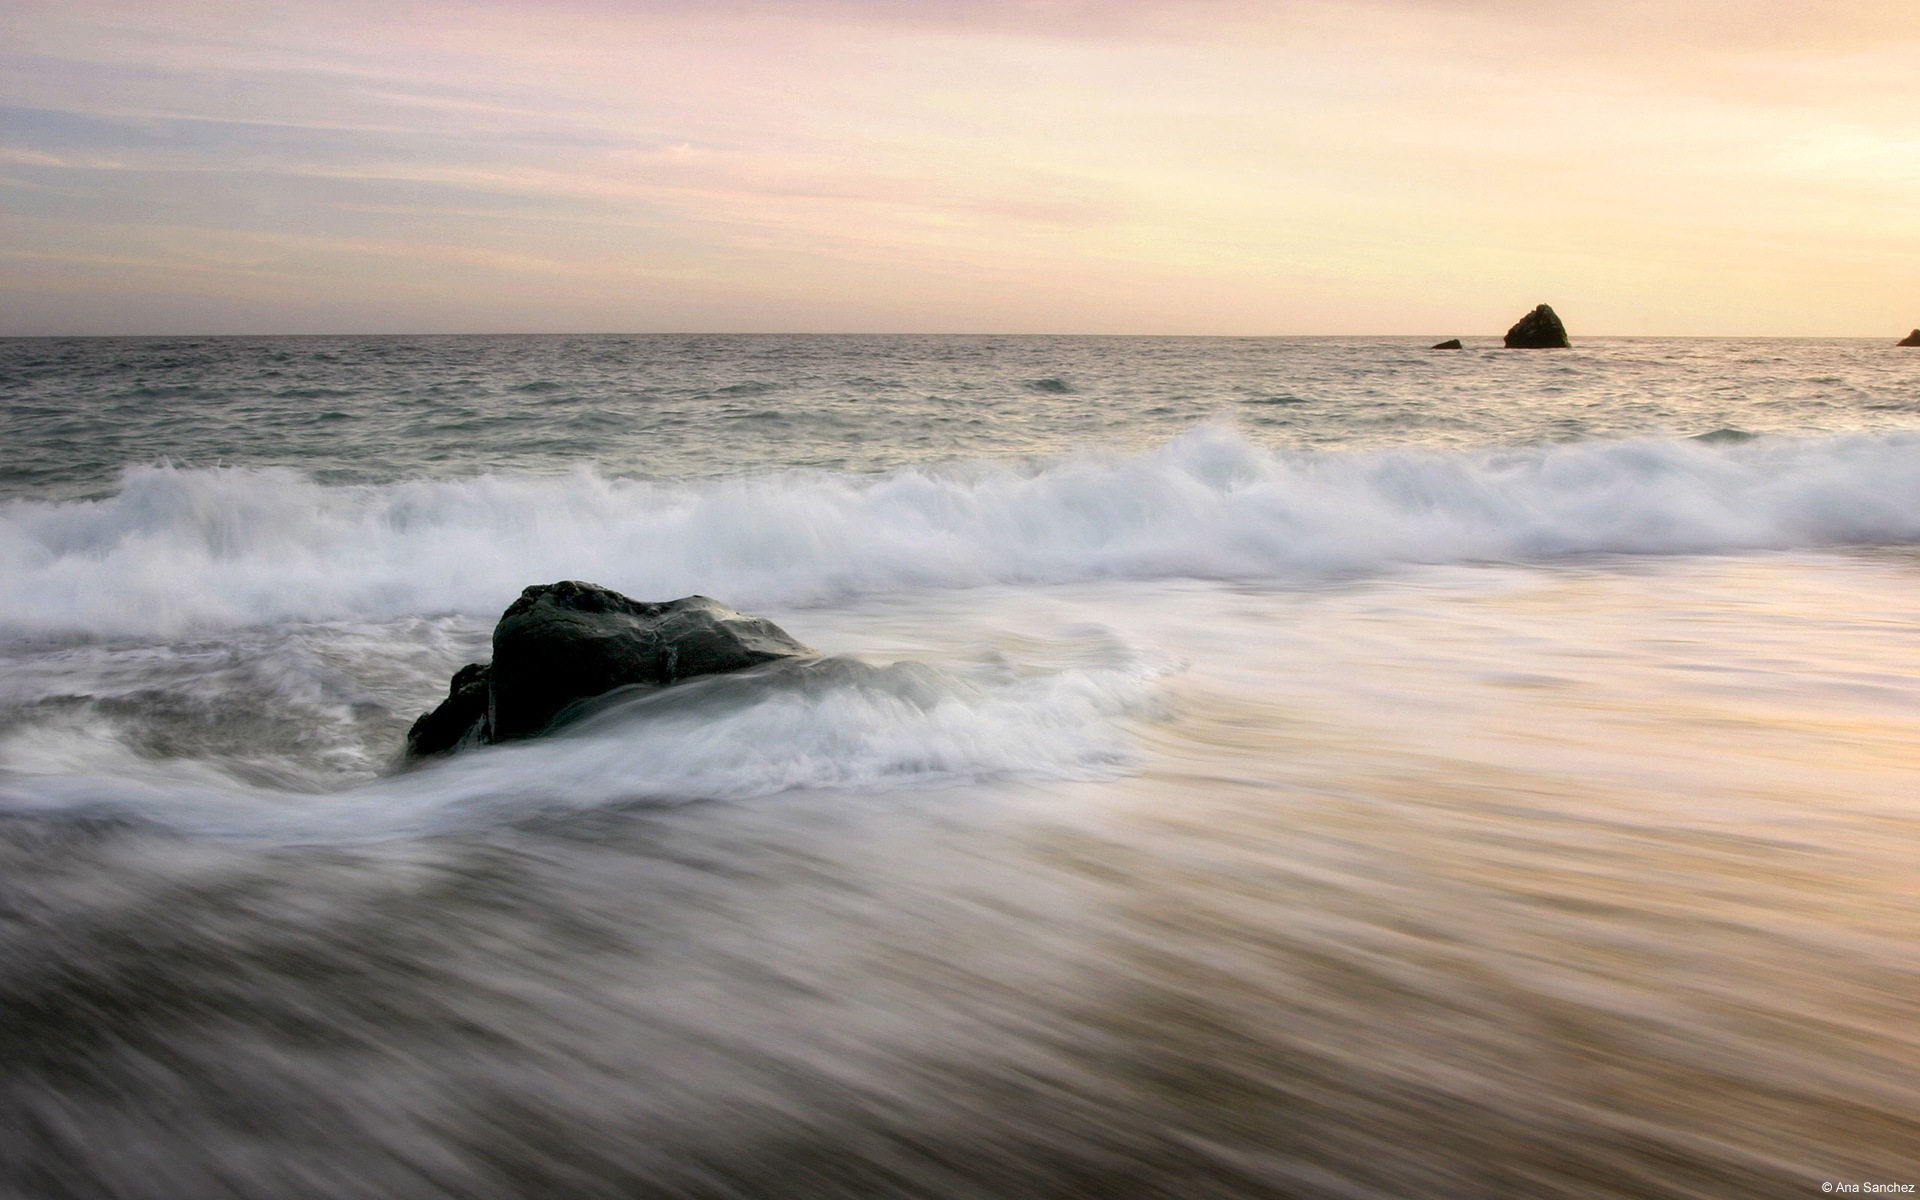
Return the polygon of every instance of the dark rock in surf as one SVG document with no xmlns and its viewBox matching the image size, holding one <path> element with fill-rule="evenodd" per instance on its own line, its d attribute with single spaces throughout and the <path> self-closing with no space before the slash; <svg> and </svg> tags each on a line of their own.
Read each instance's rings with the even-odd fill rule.
<svg viewBox="0 0 1920 1200">
<path fill-rule="evenodd" d="M 1570 348 L 1570 343 L 1566 330 L 1561 320 L 1550 306 L 1542 304 L 1513 325 L 1505 335 L 1505 347 L 1510 348 Z"/>
<path fill-rule="evenodd" d="M 575 705 L 615 689 L 637 684 L 662 686 L 692 677 L 736 671 L 781 659 L 815 653 L 769 621 L 744 615 L 707 597 L 694 596 L 663 603 L 642 602 L 591 584 L 569 581 L 530 587 L 505 611 L 493 634 L 493 663 L 469 665 L 454 676 L 446 702 L 417 720 L 406 738 L 408 761 L 465 748 L 538 735 L 563 722 Z"/>
<path fill-rule="evenodd" d="M 494 657 L 490 677 L 489 733 L 494 742 L 542 733 L 567 706 L 618 687 L 636 684 L 664 685 L 695 676 L 736 671 L 774 660 L 813 653 L 769 621 L 744 615 L 710 598 L 694 596 L 663 603 L 641 602 L 589 583 L 563 582 L 528 588 L 505 612 L 494 633 Z"/>
<path fill-rule="evenodd" d="M 1920 329 L 1915 329 L 1912 333 L 1896 344 L 1902 347 L 1920 347 Z"/>
<path fill-rule="evenodd" d="M 1459 350 L 1463 349 L 1463 343 L 1458 339 L 1451 339 L 1434 345 L 1429 349 L 1438 350 Z"/>
<path fill-rule="evenodd" d="M 409 729 L 406 741 L 406 757 L 410 760 L 437 755 L 484 743 L 489 701 L 489 666 L 485 664 L 470 664 L 461 668 L 452 678 L 446 700 L 433 710 L 420 716 Z"/>
</svg>

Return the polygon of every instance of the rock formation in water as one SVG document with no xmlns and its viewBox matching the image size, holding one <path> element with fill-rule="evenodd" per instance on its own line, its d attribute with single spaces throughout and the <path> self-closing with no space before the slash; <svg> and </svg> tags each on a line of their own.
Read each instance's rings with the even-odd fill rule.
<svg viewBox="0 0 1920 1200">
<path fill-rule="evenodd" d="M 1510 348 L 1569 348 L 1570 344 L 1566 330 L 1560 319 L 1550 306 L 1542 304 L 1515 323 L 1505 335 L 1505 347 Z"/>
<path fill-rule="evenodd" d="M 406 740 L 406 757 L 408 761 L 487 743 L 490 667 L 484 664 L 470 664 L 463 667 L 453 676 L 446 699 L 434 709 L 421 715 L 409 729 Z"/>
<path fill-rule="evenodd" d="M 494 630 L 492 664 L 469 664 L 453 676 L 446 701 L 416 720 L 406 738 L 408 762 L 468 747 L 534 736 L 560 724 L 577 703 L 635 683 L 661 686 L 696 676 L 736 671 L 779 659 L 806 656 L 814 653 L 768 620 L 743 615 L 707 597 L 693 596 L 662 603 L 641 602 L 593 584 L 571 581 L 528 587 L 505 612 Z"/>
<path fill-rule="evenodd" d="M 1436 344 L 1429 348 L 1436 350 L 1458 350 L 1463 349 L 1463 343 L 1458 339 L 1451 339 Z"/>
<path fill-rule="evenodd" d="M 1920 329 L 1915 329 L 1912 333 L 1898 343 L 1897 346 L 1908 347 L 1920 347 Z"/>
</svg>

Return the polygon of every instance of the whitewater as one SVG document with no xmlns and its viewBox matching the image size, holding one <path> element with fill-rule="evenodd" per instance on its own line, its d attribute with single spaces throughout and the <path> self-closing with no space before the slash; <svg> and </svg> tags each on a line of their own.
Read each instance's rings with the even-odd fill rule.
<svg viewBox="0 0 1920 1200">
<path fill-rule="evenodd" d="M 1656 439 L 1470 452 L 1390 450 L 1302 455 L 1265 450 L 1226 426 L 1209 426 L 1134 456 L 1077 456 L 1033 465 L 967 464 L 946 471 L 912 468 L 869 475 L 794 471 L 686 484 L 609 479 L 584 467 L 558 479 L 508 475 L 329 488 L 288 469 L 130 467 L 108 499 L 74 502 L 11 501 L 0 512 L 0 629 L 21 634 L 167 635 L 203 627 L 449 612 L 498 613 L 527 580 L 586 575 L 633 594 L 676 596 L 706 589 L 754 605 L 815 605 L 868 595 L 1010 584 L 1191 577 L 1286 583 L 1428 563 L 1551 560 L 1579 555 L 1700 553 L 1912 542 L 1920 537 L 1920 432 L 1726 445 Z"/>
<path fill-rule="evenodd" d="M 1920 848 L 1920 353 L 1855 341 L 1593 339 L 1565 352 L 1436 351 L 1399 339 L 587 337 L 8 340 L 0 345 L 0 1181 L 26 1196 L 1399 1196 L 1801 1196 L 1829 1181 L 1920 1181 L 1920 912 L 1911 880 Z M 525 585 L 580 578 L 650 601 L 700 593 L 776 621 L 823 656 L 626 697 L 553 736 L 401 770 L 400 741 Z"/>
</svg>

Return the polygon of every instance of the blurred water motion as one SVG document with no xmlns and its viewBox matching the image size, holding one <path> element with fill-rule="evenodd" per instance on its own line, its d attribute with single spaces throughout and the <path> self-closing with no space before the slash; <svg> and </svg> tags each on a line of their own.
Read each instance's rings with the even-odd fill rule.
<svg viewBox="0 0 1920 1200">
<path fill-rule="evenodd" d="M 184 835 L 136 808 L 8 818 L 0 845 L 0 1180 L 31 1197 L 866 1196 L 1806 1197 L 1827 1180 L 1920 1182 L 1919 644 L 1912 554 L 1868 553 L 1412 570 L 1386 580 L 1306 589 L 1140 582 L 875 599 L 806 615 L 805 637 L 883 662 L 910 655 L 957 670 L 987 652 L 1041 671 L 1082 667 L 1119 645 L 1177 665 L 1122 722 L 1137 745 L 1130 769 L 1059 780 L 1009 773 L 901 789 L 816 789 L 667 806 L 651 801 L 487 814 L 425 835 L 360 840 Z"/>
</svg>

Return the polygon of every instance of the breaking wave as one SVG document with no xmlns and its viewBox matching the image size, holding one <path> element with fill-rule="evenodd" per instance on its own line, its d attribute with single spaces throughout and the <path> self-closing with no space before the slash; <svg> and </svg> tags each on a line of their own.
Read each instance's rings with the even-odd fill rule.
<svg viewBox="0 0 1920 1200">
<path fill-rule="evenodd" d="M 1006 779 L 1088 779 L 1124 774 L 1135 766 L 1138 751 L 1122 720 L 1152 714 L 1157 680 L 1172 667 L 1096 637 L 1100 662 L 1054 671 L 1020 670 L 1002 661 L 947 668 L 909 662 L 879 667 L 850 659 L 811 660 L 611 698 L 595 714 L 549 737 L 470 751 L 421 768 L 322 793 L 256 785 L 252 763 L 212 752 L 158 757 L 137 751 L 125 723 L 80 713 L 65 721 L 22 726 L 0 736 L 0 812 L 135 821 L 190 833 L 310 841 L 353 841 L 425 834 L 466 825 L 612 805 L 744 799 L 802 789 L 881 791 Z"/>
<path fill-rule="evenodd" d="M 112 497 L 76 502 L 14 501 L 0 508 L 0 630 L 10 635 L 152 636 L 285 620 L 391 619 L 413 614 L 495 615 L 527 582 L 582 577 L 644 598 L 709 593 L 739 607 L 808 605 L 873 593 L 1115 578 L 1193 577 L 1282 581 L 1427 563 L 1544 560 L 1576 555 L 1702 553 L 1920 541 L 1920 434 L 1716 442 L 1647 440 L 1460 452 L 1279 453 L 1259 447 L 1230 429 L 1205 427 L 1141 455 L 863 475 L 797 471 L 690 483 L 633 482 L 582 471 L 559 477 L 500 475 L 367 486 L 323 486 L 291 470 L 130 468 Z"/>
</svg>

